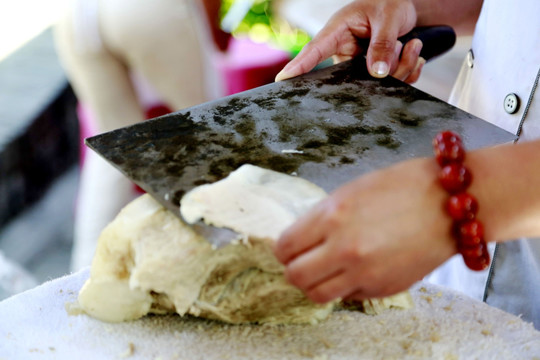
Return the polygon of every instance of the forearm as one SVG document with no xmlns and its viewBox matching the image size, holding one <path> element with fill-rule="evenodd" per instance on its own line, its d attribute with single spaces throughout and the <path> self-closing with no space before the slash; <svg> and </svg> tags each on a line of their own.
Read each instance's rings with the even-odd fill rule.
<svg viewBox="0 0 540 360">
<path fill-rule="evenodd" d="M 459 35 L 468 35 L 472 33 L 482 6 L 483 0 L 413 0 L 417 13 L 417 26 L 438 25 L 444 24 L 452 26 Z"/>
<path fill-rule="evenodd" d="M 508 145 L 478 150 L 470 152 L 466 161 L 472 172 L 474 177 L 470 192 L 477 197 L 480 205 L 478 218 L 484 223 L 487 241 L 504 241 L 511 240 L 521 237 L 540 237 L 540 140 L 515 145 Z"/>
</svg>

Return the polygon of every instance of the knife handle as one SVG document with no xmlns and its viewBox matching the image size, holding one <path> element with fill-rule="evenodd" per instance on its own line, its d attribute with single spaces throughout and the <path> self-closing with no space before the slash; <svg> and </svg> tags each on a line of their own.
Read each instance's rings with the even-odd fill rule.
<svg viewBox="0 0 540 360">
<path fill-rule="evenodd" d="M 420 53 L 421 57 L 428 61 L 450 50 L 454 45 L 456 41 L 456 34 L 452 27 L 444 25 L 437 26 L 432 26 L 416 27 L 410 32 L 397 39 L 405 45 L 409 41 L 416 38 L 421 40 L 423 43 L 423 47 Z M 369 45 L 370 39 L 359 39 L 359 45 L 367 51 Z"/>
</svg>

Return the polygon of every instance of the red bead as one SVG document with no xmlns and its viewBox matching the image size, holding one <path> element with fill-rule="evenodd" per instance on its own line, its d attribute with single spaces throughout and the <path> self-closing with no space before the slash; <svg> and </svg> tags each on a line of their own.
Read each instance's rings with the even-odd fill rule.
<svg viewBox="0 0 540 360">
<path fill-rule="evenodd" d="M 452 142 L 451 141 L 438 143 L 434 150 L 436 160 L 440 166 L 444 166 L 448 164 L 456 162 L 459 163 L 463 162 L 465 158 L 465 151 L 462 144 L 459 142 Z"/>
<path fill-rule="evenodd" d="M 145 112 L 146 119 L 150 119 L 165 115 L 170 113 L 173 111 L 167 105 L 161 104 L 156 104 L 156 105 L 149 107 Z"/>
<path fill-rule="evenodd" d="M 467 193 L 458 193 L 460 194 L 453 195 L 449 198 L 446 204 L 446 210 L 453 220 L 460 220 L 474 219 L 478 211 L 478 203 L 476 199 L 471 194 Z"/>
<path fill-rule="evenodd" d="M 432 142 L 434 149 L 438 146 L 437 145 L 444 142 L 449 143 L 462 143 L 461 137 L 456 133 L 452 131 L 447 130 L 439 133 L 436 135 Z"/>
<path fill-rule="evenodd" d="M 483 226 L 481 222 L 477 220 L 470 220 L 458 224 L 455 229 L 455 233 L 458 243 L 458 247 L 465 246 L 472 246 L 477 245 L 482 242 L 484 242 L 484 230 Z"/>
<path fill-rule="evenodd" d="M 472 270 L 482 270 L 488 267 L 490 262 L 490 257 L 484 237 L 484 229 L 482 223 L 475 219 L 478 211 L 478 202 L 473 196 L 465 192 L 472 182 L 472 174 L 463 164 L 465 157 L 465 150 L 460 136 L 452 131 L 445 131 L 440 133 L 432 141 L 436 160 L 442 168 L 439 174 L 439 180 L 443 188 L 451 195 L 445 205 L 445 209 L 453 220 L 451 231 L 453 236 L 456 240 L 457 250 L 462 254 L 465 264 Z"/>
<path fill-rule="evenodd" d="M 483 242 L 480 243 L 473 246 L 458 246 L 458 250 L 461 255 L 465 258 L 472 258 L 481 257 L 483 254 Z"/>
<path fill-rule="evenodd" d="M 439 174 L 439 179 L 442 186 L 445 190 L 452 194 L 458 193 L 466 190 L 472 181 L 472 176 L 469 170 L 461 164 L 453 163 L 443 167 Z"/>
<path fill-rule="evenodd" d="M 476 271 L 480 271 L 486 269 L 489 265 L 490 261 L 490 257 L 489 252 L 485 241 L 479 245 L 475 247 L 469 248 L 460 248 L 459 250 L 463 257 L 465 264 L 472 270 Z"/>
<path fill-rule="evenodd" d="M 468 268 L 474 271 L 480 271 L 484 270 L 488 268 L 490 263 L 490 258 L 488 254 L 486 257 L 468 258 L 464 258 L 464 261 Z"/>
</svg>

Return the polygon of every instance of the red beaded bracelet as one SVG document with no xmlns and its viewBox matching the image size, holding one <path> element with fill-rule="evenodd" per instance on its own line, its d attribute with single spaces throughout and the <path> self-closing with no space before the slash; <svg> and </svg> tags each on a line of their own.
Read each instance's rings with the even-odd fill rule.
<svg viewBox="0 0 540 360">
<path fill-rule="evenodd" d="M 478 203 L 475 197 L 466 191 L 472 181 L 472 173 L 464 166 L 465 152 L 462 141 L 459 135 L 451 131 L 445 131 L 438 134 L 433 140 L 433 146 L 436 160 L 441 167 L 439 175 L 439 180 L 443 188 L 448 192 L 450 196 L 445 205 L 445 210 L 453 220 L 451 232 L 456 241 L 457 250 L 463 257 L 465 264 L 471 269 L 477 271 L 486 269 L 490 262 L 490 257 L 484 237 L 483 225 L 476 217 L 478 210 Z"/>
</svg>

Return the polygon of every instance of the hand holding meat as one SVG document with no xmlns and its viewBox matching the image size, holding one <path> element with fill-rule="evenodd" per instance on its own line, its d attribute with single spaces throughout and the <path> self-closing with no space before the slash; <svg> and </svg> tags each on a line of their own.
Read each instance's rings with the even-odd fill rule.
<svg viewBox="0 0 540 360">
<path fill-rule="evenodd" d="M 450 223 L 442 207 L 445 195 L 436 179 L 437 166 L 432 160 L 422 159 L 406 162 L 362 177 L 342 187 L 320 203 L 308 214 L 285 232 L 276 246 L 276 255 L 287 267 L 286 275 L 289 281 L 301 289 L 315 302 L 326 302 L 336 298 L 363 299 L 367 297 L 381 297 L 406 289 L 456 252 L 455 246 L 448 230 Z"/>
</svg>

